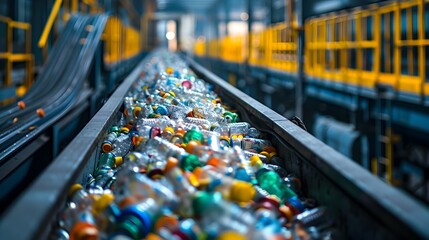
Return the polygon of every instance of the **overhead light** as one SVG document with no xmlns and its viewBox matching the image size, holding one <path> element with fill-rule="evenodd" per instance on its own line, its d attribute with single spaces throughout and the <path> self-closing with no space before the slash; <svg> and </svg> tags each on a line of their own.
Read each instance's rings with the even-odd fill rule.
<svg viewBox="0 0 429 240">
<path fill-rule="evenodd" d="M 240 13 L 240 19 L 243 21 L 247 21 L 249 17 L 248 13 L 244 12 Z"/>
<path fill-rule="evenodd" d="M 175 33 L 170 31 L 166 33 L 166 36 L 167 40 L 173 40 L 175 37 Z"/>
</svg>

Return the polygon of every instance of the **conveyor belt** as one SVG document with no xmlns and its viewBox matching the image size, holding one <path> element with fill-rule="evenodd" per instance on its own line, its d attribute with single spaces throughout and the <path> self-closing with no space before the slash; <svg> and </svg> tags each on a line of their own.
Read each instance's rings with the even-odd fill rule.
<svg viewBox="0 0 429 240">
<path fill-rule="evenodd" d="M 190 59 L 187 59 L 194 71 L 205 80 L 214 84 L 219 95 L 240 111 L 242 118 L 270 135 L 271 140 L 284 160 L 283 166 L 301 179 L 304 195 L 312 197 L 321 205 L 325 206 L 333 212 L 335 224 L 345 235 L 349 239 L 429 239 L 429 230 L 427 226 L 429 219 L 429 210 L 393 187 L 387 185 L 350 160 L 335 151 L 281 116 L 222 80 Z M 115 121 L 125 95 L 139 76 L 143 66 L 141 63 L 119 87 L 102 108 L 81 132 L 37 180 L 32 185 L 15 204 L 10 207 L 0 223 L 0 231 L 5 239 L 45 239 L 49 231 L 49 226 L 55 219 L 55 215 L 64 203 L 70 185 L 75 182 L 85 182 L 87 174 L 93 171 L 98 154 L 98 149 L 107 130 Z M 26 231 L 20 231 L 21 226 L 26 226 Z M 32 218 L 26 217 L 31 212 Z"/>
<path fill-rule="evenodd" d="M 75 103 L 77 99 L 83 83 L 88 72 L 107 19 L 107 15 L 102 15 L 90 17 L 76 15 L 70 20 L 59 40 L 50 54 L 47 62 L 35 85 L 26 96 L 22 99 L 27 105 L 25 109 L 21 110 L 16 106 L 10 107 L 4 110 L 0 115 L 0 163 L 24 144 L 30 141 L 38 134 L 45 130 L 51 123 L 65 114 Z M 35 110 L 41 107 L 45 113 L 44 117 L 38 117 Z M 12 122 L 14 118 L 18 121 L 16 123 Z"/>
</svg>

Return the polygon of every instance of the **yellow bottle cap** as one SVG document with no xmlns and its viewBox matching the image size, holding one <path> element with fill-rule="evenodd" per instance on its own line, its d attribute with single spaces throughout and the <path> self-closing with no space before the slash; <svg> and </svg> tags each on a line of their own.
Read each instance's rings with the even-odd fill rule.
<svg viewBox="0 0 429 240">
<path fill-rule="evenodd" d="M 253 166 L 262 166 L 263 162 L 262 164 L 262 161 L 259 156 L 255 155 L 251 156 L 249 160 L 250 160 L 250 165 Z"/>
<path fill-rule="evenodd" d="M 116 158 L 115 156 L 115 167 L 116 167 L 120 166 L 123 162 L 123 158 L 121 156 L 117 156 Z"/>
<path fill-rule="evenodd" d="M 126 127 L 122 127 L 121 129 L 120 127 L 120 132 L 123 133 L 127 134 L 128 132 L 129 134 L 129 129 Z"/>
<path fill-rule="evenodd" d="M 114 195 L 110 192 L 104 192 L 93 204 L 93 211 L 94 215 L 98 215 L 99 214 L 111 204 L 114 200 Z"/>
<path fill-rule="evenodd" d="M 162 130 L 165 132 L 168 132 L 172 134 L 176 133 L 175 132 L 173 128 L 171 127 L 166 127 Z"/>
<path fill-rule="evenodd" d="M 80 184 L 73 184 L 70 188 L 69 193 L 68 191 L 68 195 L 69 197 L 73 196 L 74 193 L 79 190 L 83 189 L 83 186 Z"/>
<path fill-rule="evenodd" d="M 185 173 L 184 173 L 188 180 L 191 185 L 197 188 L 200 184 L 198 178 L 191 172 L 186 171 Z"/>
<path fill-rule="evenodd" d="M 228 231 L 224 232 L 216 239 L 221 240 L 246 240 L 246 237 L 242 234 L 235 231 Z"/>
<path fill-rule="evenodd" d="M 271 154 L 265 151 L 260 152 L 259 154 L 263 155 L 268 158 L 269 158 L 270 155 Z"/>
<path fill-rule="evenodd" d="M 230 143 L 230 138 L 226 136 L 220 136 L 220 140 L 223 140 L 228 142 L 229 145 Z"/>
<path fill-rule="evenodd" d="M 171 91 L 168 92 L 171 96 L 176 97 L 176 96 L 175 92 Z"/>
<path fill-rule="evenodd" d="M 141 111 L 141 107 L 135 107 L 133 110 L 133 115 L 134 117 L 138 117 L 138 115 L 139 115 Z"/>
<path fill-rule="evenodd" d="M 256 193 L 256 190 L 254 189 L 252 184 L 244 181 L 242 181 L 236 180 L 231 187 L 230 192 L 230 199 L 237 202 L 244 203 L 251 201 L 254 197 Z"/>
</svg>

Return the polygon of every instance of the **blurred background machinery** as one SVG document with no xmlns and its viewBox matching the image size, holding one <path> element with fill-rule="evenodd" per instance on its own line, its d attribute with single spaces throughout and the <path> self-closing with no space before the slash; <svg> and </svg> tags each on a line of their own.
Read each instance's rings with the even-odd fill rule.
<svg viewBox="0 0 429 240">
<path fill-rule="evenodd" d="M 389 183 L 399 187 L 425 202 L 429 203 L 429 70 L 426 56 L 429 48 L 429 2 L 425 0 L 392 1 L 322 0 L 301 1 L 295 0 L 127 0 L 5 0 L 0 3 L 0 98 L 2 106 L 24 98 L 26 93 L 31 93 L 31 86 L 42 88 L 58 81 L 60 85 L 68 85 L 65 79 L 74 80 L 73 70 L 80 69 L 87 80 L 78 84 L 77 91 L 87 90 L 87 96 L 76 95 L 70 109 L 43 131 L 40 123 L 22 128 L 34 127 L 41 129 L 32 139 L 49 142 L 29 150 L 29 142 L 11 151 L 2 150 L 2 158 L 30 158 L 36 153 L 54 158 L 99 108 L 101 104 L 146 52 L 160 46 L 185 53 L 230 83 L 287 118 L 294 116 L 301 117 L 312 134 Z M 1 161 L 0 185 L 4 187 L 16 182 L 12 169 L 22 163 L 9 163 Z M 33 169 L 42 163 L 34 162 L 27 166 L 33 170 L 22 182 L 27 182 L 38 174 Z M 75 36 L 75 45 L 60 40 Z M 89 99 L 86 108 L 78 103 L 81 98 Z M 94 51 L 83 47 L 91 43 Z M 87 64 L 73 65 L 89 59 Z M 22 153 L 24 148 L 29 152 L 25 157 Z M 81 121 L 77 125 L 73 125 L 78 117 Z M 17 116 L 13 121 L 19 121 L 23 117 Z M 90 16 L 99 18 L 82 20 Z M 100 35 L 88 33 L 101 31 Z M 79 21 L 86 26 L 79 28 Z M 6 120 L 1 124 L 12 124 Z M 72 50 L 65 51 L 65 45 Z"/>
</svg>

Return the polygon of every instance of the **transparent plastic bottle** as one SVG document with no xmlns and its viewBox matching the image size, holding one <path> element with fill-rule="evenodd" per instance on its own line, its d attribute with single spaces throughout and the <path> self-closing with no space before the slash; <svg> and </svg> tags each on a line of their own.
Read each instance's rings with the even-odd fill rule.
<svg viewBox="0 0 429 240">
<path fill-rule="evenodd" d="M 60 215 L 60 226 L 68 232 L 70 239 L 97 239 L 99 235 L 99 232 L 96 226 L 95 220 L 91 212 L 91 208 L 94 201 L 94 198 L 85 191 L 83 189 L 81 185 L 76 184 L 71 187 L 69 200 L 67 205 Z"/>
<path fill-rule="evenodd" d="M 344 239 L 344 236 L 341 235 L 337 229 L 333 228 L 333 223 L 332 219 L 327 212 L 325 207 L 313 208 L 315 209 L 308 210 L 296 216 L 292 222 L 291 230 L 293 239 L 301 240 L 310 239 L 324 239 L 328 240 L 333 239 Z"/>
<path fill-rule="evenodd" d="M 195 214 L 199 219 L 200 227 L 208 234 L 207 238 L 216 238 L 221 236 L 223 232 L 234 231 L 250 240 L 254 232 L 254 228 L 256 221 L 251 211 L 244 210 L 235 204 L 223 199 L 221 193 L 217 192 L 212 193 L 206 192 L 198 192 L 196 196 L 193 200 L 193 207 Z"/>
<path fill-rule="evenodd" d="M 164 170 L 164 174 L 166 178 L 171 182 L 175 193 L 179 196 L 180 206 L 178 211 L 180 212 L 182 216 L 192 216 L 193 214 L 191 206 L 192 197 L 196 193 L 197 189 L 193 186 L 190 183 L 179 166 L 179 160 L 173 157 L 169 157 L 166 165 Z"/>
</svg>

